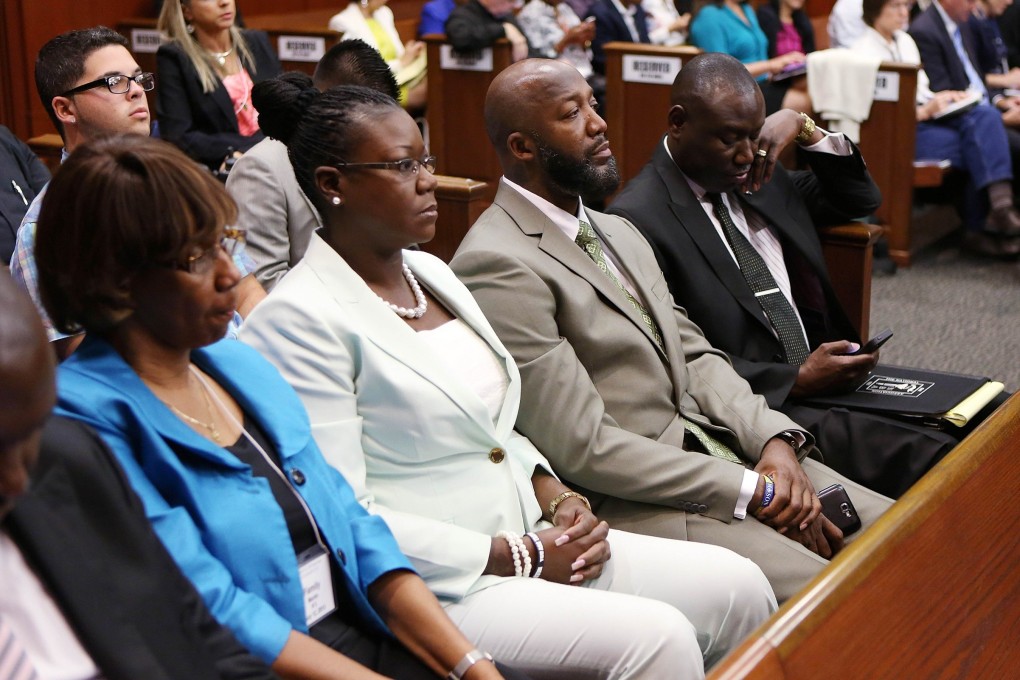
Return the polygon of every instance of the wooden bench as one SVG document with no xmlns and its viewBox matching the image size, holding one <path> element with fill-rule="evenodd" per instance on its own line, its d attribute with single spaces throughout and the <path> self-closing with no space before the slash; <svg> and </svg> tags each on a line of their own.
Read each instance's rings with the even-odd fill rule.
<svg viewBox="0 0 1020 680">
<path fill-rule="evenodd" d="M 433 240 L 421 246 L 421 248 L 447 262 L 451 260 L 464 236 L 481 214 L 491 203 L 493 191 L 487 183 L 470 179 L 439 175 L 436 196 L 439 213 L 436 228 L 436 234 Z"/>
<path fill-rule="evenodd" d="M 512 63 L 510 44 L 507 39 L 500 39 L 492 46 L 476 52 L 461 54 L 455 53 L 443 35 L 428 35 L 423 38 L 427 46 L 428 72 L 428 96 L 426 112 L 431 152 L 437 156 L 439 173 L 488 182 L 493 193 L 502 172 L 497 156 L 488 139 L 483 116 L 484 102 L 489 85 L 497 74 Z"/>
<path fill-rule="evenodd" d="M 1020 543 L 1013 524 L 1020 473 L 1017 456 L 1020 433 L 1020 395 L 1015 395 L 911 489 L 865 533 L 709 674 L 709 680 L 815 680 L 834 677 L 843 680 L 902 680 L 906 678 L 1016 678 L 1020 654 Z"/>
<path fill-rule="evenodd" d="M 634 177 L 648 161 L 656 144 L 660 143 L 666 129 L 672 83 L 680 67 L 700 51 L 687 46 L 670 48 L 640 44 L 611 42 L 605 45 L 607 64 L 607 114 L 608 136 L 624 182 Z M 868 337 L 870 309 L 871 278 L 873 258 L 872 247 L 882 233 L 882 227 L 853 223 L 821 231 L 821 237 L 824 255 L 836 293 L 858 331 L 864 337 Z"/>
</svg>

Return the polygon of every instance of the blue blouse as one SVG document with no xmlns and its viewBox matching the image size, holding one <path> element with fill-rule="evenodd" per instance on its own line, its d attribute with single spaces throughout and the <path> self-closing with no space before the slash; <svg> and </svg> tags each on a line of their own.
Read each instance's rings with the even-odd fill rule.
<svg viewBox="0 0 1020 680">
<path fill-rule="evenodd" d="M 720 52 L 728 54 L 746 64 L 767 59 L 767 38 L 759 26 L 755 12 L 751 5 L 746 3 L 741 5 L 749 23 L 745 23 L 728 7 L 709 4 L 703 7 L 692 22 L 690 29 L 691 42 L 706 52 Z M 768 73 L 758 77 L 759 81 L 767 79 Z"/>
<path fill-rule="evenodd" d="M 270 664 L 278 657 L 292 629 L 307 633 L 303 593 L 295 554 L 283 513 L 265 478 L 253 476 L 251 468 L 229 452 L 196 433 L 165 406 L 107 342 L 92 333 L 58 371 L 58 413 L 85 422 L 97 430 L 115 454 L 145 506 L 148 517 L 175 560 L 203 596 L 214 616 L 254 653 Z M 326 462 L 312 438 L 307 414 L 292 388 L 254 349 L 230 339 L 192 352 L 192 360 L 232 395 L 249 419 L 257 421 L 277 451 L 283 470 L 312 512 L 337 571 L 342 574 L 365 628 L 386 634 L 387 628 L 366 598 L 367 587 L 387 572 L 412 569 L 381 518 L 367 514 L 342 476 Z"/>
</svg>

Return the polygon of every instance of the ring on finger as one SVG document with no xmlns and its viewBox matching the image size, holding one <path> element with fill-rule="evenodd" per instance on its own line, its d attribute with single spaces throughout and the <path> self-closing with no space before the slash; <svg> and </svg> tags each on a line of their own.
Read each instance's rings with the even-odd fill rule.
<svg viewBox="0 0 1020 680">
<path fill-rule="evenodd" d="M 768 151 L 765 149 L 758 149 L 756 153 L 757 153 L 757 156 L 763 159 L 768 155 Z"/>
</svg>

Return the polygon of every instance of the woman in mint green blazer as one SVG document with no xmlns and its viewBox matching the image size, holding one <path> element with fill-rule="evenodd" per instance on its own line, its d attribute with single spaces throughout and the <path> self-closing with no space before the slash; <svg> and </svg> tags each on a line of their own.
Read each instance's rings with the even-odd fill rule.
<svg viewBox="0 0 1020 680">
<path fill-rule="evenodd" d="M 171 146 L 149 138 L 125 137 L 100 141 L 76 151 L 55 176 L 40 215 L 38 260 L 42 295 L 57 327 L 87 330 L 87 340 L 59 370 L 59 412 L 95 427 L 118 457 L 164 544 L 204 597 L 215 617 L 233 630 L 238 639 L 285 677 L 379 678 L 370 669 L 395 677 L 426 678 L 473 666 L 471 678 L 502 678 L 497 668 L 458 631 L 399 550 L 384 521 L 363 511 L 343 477 L 325 462 L 310 434 L 308 417 L 293 391 L 255 351 L 222 337 L 235 308 L 238 273 L 231 259 L 244 235 L 227 227 L 237 217 L 233 202 L 215 180 Z"/>
</svg>

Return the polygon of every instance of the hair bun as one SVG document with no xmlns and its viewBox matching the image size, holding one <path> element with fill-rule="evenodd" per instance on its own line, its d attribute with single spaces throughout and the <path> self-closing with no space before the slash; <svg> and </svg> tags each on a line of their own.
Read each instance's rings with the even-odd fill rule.
<svg viewBox="0 0 1020 680">
<path fill-rule="evenodd" d="M 282 142 L 288 144 L 305 112 L 320 94 L 307 74 L 295 72 L 287 72 L 275 78 L 257 83 L 252 90 L 252 102 L 259 114 L 259 126 L 265 134 Z"/>
</svg>

